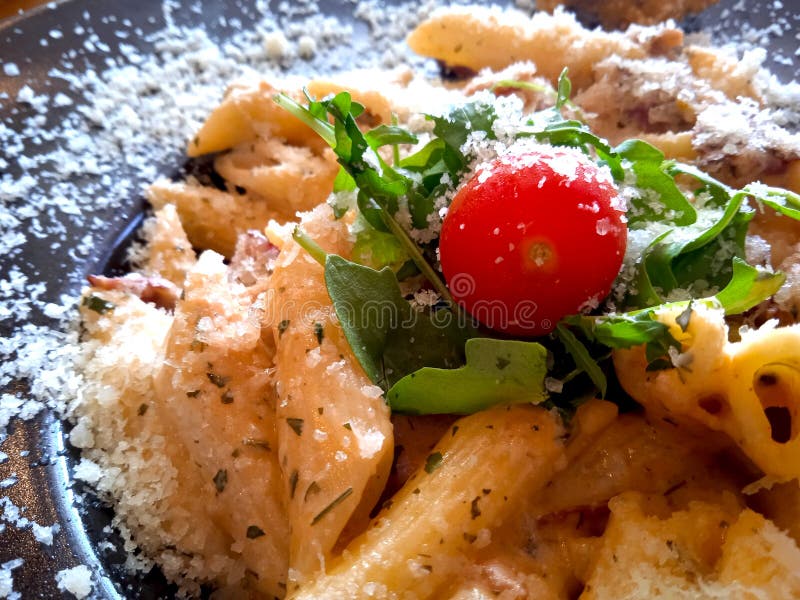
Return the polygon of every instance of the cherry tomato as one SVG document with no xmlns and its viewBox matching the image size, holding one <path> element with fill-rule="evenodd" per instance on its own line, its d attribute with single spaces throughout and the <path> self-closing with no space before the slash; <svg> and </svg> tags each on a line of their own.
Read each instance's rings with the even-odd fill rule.
<svg viewBox="0 0 800 600">
<path fill-rule="evenodd" d="M 610 177 L 578 150 L 531 144 L 518 153 L 510 152 L 479 169 L 456 195 L 443 222 L 440 240 L 440 253 L 443 272 L 453 297 L 475 318 L 489 328 L 514 335 L 533 336 L 549 333 L 563 316 L 594 306 L 607 296 L 621 266 L 626 247 L 627 229 L 622 202 Z"/>
</svg>

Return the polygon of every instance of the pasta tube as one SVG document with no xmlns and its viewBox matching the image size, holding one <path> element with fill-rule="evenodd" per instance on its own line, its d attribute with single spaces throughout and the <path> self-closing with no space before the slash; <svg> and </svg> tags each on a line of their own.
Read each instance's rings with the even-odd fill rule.
<svg viewBox="0 0 800 600">
<path fill-rule="evenodd" d="M 468 556 L 490 541 L 492 530 L 519 507 L 522 498 L 544 486 L 555 472 L 566 463 L 559 424 L 547 411 L 529 406 L 517 405 L 496 408 L 463 418 L 446 434 L 424 465 L 385 506 L 366 532 L 352 543 L 321 577 L 292 596 L 296 600 L 354 597 L 388 598 L 413 596 L 420 599 L 435 597 L 469 562 Z"/>
<path fill-rule="evenodd" d="M 727 327 L 720 311 L 698 305 L 693 308 L 687 327 L 683 328 L 676 323 L 677 311 L 660 313 L 659 319 L 668 324 L 673 335 L 682 345 L 682 353 L 673 357 L 674 368 L 648 372 L 644 347 L 614 351 L 614 363 L 621 383 L 628 393 L 652 412 L 681 420 L 703 424 L 710 429 L 726 433 L 765 474 L 781 479 L 792 479 L 800 475 L 800 326 L 777 328 L 766 327 L 746 333 L 739 343 L 727 343 Z"/>
<path fill-rule="evenodd" d="M 477 72 L 486 67 L 499 70 L 521 60 L 535 63 L 540 74 L 555 82 L 564 66 L 568 66 L 573 84 L 580 90 L 592 83 L 594 65 L 611 54 L 629 58 L 642 58 L 646 56 L 646 48 L 622 34 L 599 31 L 587 32 L 571 15 L 560 13 L 553 15 L 538 13 L 529 19 L 513 12 L 502 12 L 495 9 L 479 7 L 459 8 L 453 7 L 443 11 L 438 11 L 416 28 L 407 38 L 408 44 L 415 52 L 441 60 L 450 65 L 467 67 Z"/>
<path fill-rule="evenodd" d="M 255 303 L 246 288 L 229 283 L 227 269 L 219 254 L 205 252 L 187 278 L 184 298 L 177 303 L 173 326 L 168 335 L 163 366 L 155 378 L 155 391 L 158 402 L 163 407 L 174 442 L 185 446 L 191 462 L 185 467 L 199 473 L 205 483 L 204 494 L 210 519 L 228 534 L 231 551 L 241 555 L 246 567 L 255 574 L 251 582 L 253 588 L 273 596 L 281 596 L 286 584 L 289 527 L 280 482 L 281 472 L 278 462 L 274 399 L 267 373 L 273 359 L 260 339 L 261 331 Z"/>
<path fill-rule="evenodd" d="M 278 422 L 278 445 L 284 477 L 289 516 L 291 521 L 289 590 L 322 569 L 348 523 L 358 522 L 359 531 L 367 523 L 369 512 L 376 503 L 387 480 L 392 459 L 393 438 L 389 412 L 378 387 L 372 384 L 355 358 L 334 314 L 324 281 L 322 268 L 290 237 L 281 241 L 282 249 L 271 279 L 269 319 L 276 345 L 275 383 L 279 399 L 276 411 Z M 334 221 L 329 206 L 323 205 L 316 210 L 303 216 L 302 227 L 328 251 L 350 254 L 345 220 Z"/>
</svg>

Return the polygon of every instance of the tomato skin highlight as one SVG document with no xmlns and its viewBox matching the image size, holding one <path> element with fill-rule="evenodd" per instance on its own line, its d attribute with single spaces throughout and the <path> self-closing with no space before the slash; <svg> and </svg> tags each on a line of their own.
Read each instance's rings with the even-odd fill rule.
<svg viewBox="0 0 800 600">
<path fill-rule="evenodd" d="M 574 313 L 606 297 L 620 269 L 626 248 L 627 228 L 621 201 L 610 177 L 588 158 L 577 150 L 532 144 L 521 152 L 502 156 L 480 169 L 456 195 L 443 222 L 440 240 L 440 254 L 443 273 L 453 296 L 471 315 L 493 330 L 518 336 L 538 336 L 550 332 L 562 317 Z"/>
</svg>

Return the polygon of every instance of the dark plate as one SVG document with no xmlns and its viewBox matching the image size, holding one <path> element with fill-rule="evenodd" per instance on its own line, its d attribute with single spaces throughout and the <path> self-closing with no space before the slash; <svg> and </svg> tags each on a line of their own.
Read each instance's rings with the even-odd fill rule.
<svg viewBox="0 0 800 600">
<path fill-rule="evenodd" d="M 18 273 L 45 285 L 38 300 L 60 304 L 64 295 L 75 296 L 87 273 L 120 269 L 122 253 L 141 219 L 144 203 L 138 190 L 154 173 L 172 175 L 183 166 L 182 144 L 164 145 L 163 140 L 152 140 L 152 172 L 142 173 L 122 150 L 104 157 L 114 168 L 105 174 L 65 173 L 65 163 L 51 160 L 40 164 L 21 164 L 19 155 L 50 155 L 66 141 L 61 138 L 34 140 L 24 131 L 32 118 L 44 119 L 43 129 L 54 131 L 87 100 L 62 78 L 51 76 L 52 68 L 80 72 L 105 69 L 109 59 L 126 62 L 121 42 L 148 53 L 155 52 L 151 35 L 166 26 L 161 0 L 111 3 L 103 0 L 73 0 L 42 8 L 0 24 L 0 134 L 4 125 L 13 132 L 0 138 L 0 178 L 17 181 L 27 173 L 34 183 L 11 194 L 0 185 L 0 240 L 9 239 L 14 231 L 25 231 L 27 239 L 0 256 L 0 280 Z M 26 507 L 23 516 L 46 526 L 57 522 L 61 528 L 50 547 L 35 541 L 30 527 L 6 526 L 0 533 L 0 564 L 21 557 L 25 563 L 14 571 L 14 589 L 27 598 L 59 596 L 54 579 L 56 571 L 84 563 L 93 571 L 94 595 L 99 598 L 146 598 L 171 597 L 174 591 L 155 570 L 147 576 L 130 575 L 122 566 L 125 556 L 115 535 L 102 531 L 110 524 L 111 512 L 70 476 L 78 457 L 65 441 L 65 426 L 48 410 L 32 420 L 14 422 L 0 448 L 9 458 L 0 463 L 0 482 L 12 477 L 18 482 L 0 490 L 15 506 Z M 800 13 L 795 0 L 784 0 L 784 8 L 775 9 L 776 2 L 727 0 L 685 23 L 688 30 L 710 29 L 721 36 L 747 35 L 768 47 L 768 63 L 783 80 L 797 78 L 800 70 L 785 59 L 794 58 Z M 239 35 L 258 15 L 256 0 L 233 2 L 179 0 L 170 14 L 176 24 L 205 28 L 212 40 L 223 41 Z M 64 325 L 39 309 L 24 310 L 23 293 L 4 292 L 0 281 L 0 306 L 19 313 L 0 317 L 0 336 L 6 338 L 25 327 L 59 328 Z M 63 192 L 63 186 L 85 190 L 87 195 L 115 200 L 90 209 L 96 224 L 89 228 L 86 219 L 48 208 L 48 200 Z M 367 25 L 353 15 L 354 3 L 344 0 L 289 3 L 300 15 L 317 10 L 334 15 L 353 26 L 353 40 L 367 40 Z M 13 101 L 26 84 L 38 94 L 66 94 L 74 105 L 49 108 L 38 118 L 36 105 Z M 31 383 L 24 375 L 15 377 L 0 371 L 3 393 L 26 397 Z M 309 71 L 348 66 L 345 54 L 300 64 Z M 40 234 L 22 213 L 23 206 L 37 206 L 37 218 L 44 228 Z M 91 243 L 81 254 L 70 251 L 91 228 Z M 17 64 L 19 76 L 4 76 L 4 63 Z M 0 347 L 0 364 L 15 356 L 15 351 Z M 87 38 L 96 48 L 107 44 L 108 52 L 86 51 Z M 750 32 L 773 25 L 773 32 L 754 37 Z M 99 551 L 99 544 L 109 540 L 115 549 Z M 8 227 L 9 215 L 20 218 L 20 222 Z M 21 152 L 11 147 L 20 140 L 26 145 Z M 57 384 L 48 390 L 55 398 L 59 393 Z"/>
</svg>

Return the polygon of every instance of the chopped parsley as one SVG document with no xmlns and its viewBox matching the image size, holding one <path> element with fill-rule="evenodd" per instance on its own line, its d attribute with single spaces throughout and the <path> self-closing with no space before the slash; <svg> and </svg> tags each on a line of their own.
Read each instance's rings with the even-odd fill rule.
<svg viewBox="0 0 800 600">
<path fill-rule="evenodd" d="M 277 329 L 278 329 L 279 339 L 283 335 L 288 328 L 290 324 L 290 320 L 286 319 L 283 320 L 279 322 Z"/>
<path fill-rule="evenodd" d="M 424 469 L 426 473 L 431 474 L 441 466 L 443 462 L 443 455 L 439 452 L 434 452 L 427 457 L 425 462 Z"/>
<path fill-rule="evenodd" d="M 242 442 L 244 446 L 248 446 L 260 448 L 266 451 L 270 451 L 271 447 L 268 441 L 262 439 L 252 438 L 245 438 Z"/>
<path fill-rule="evenodd" d="M 83 298 L 82 305 L 99 314 L 104 314 L 114 309 L 116 305 L 115 304 L 100 297 L 92 294 Z"/>
<path fill-rule="evenodd" d="M 213 479 L 213 482 L 216 489 L 217 493 L 222 493 L 226 487 L 228 480 L 228 475 L 227 470 L 223 469 L 218 470 Z"/>
<path fill-rule="evenodd" d="M 189 347 L 190 351 L 195 352 L 203 352 L 207 348 L 207 344 L 204 342 L 195 338 L 191 342 Z"/>
<path fill-rule="evenodd" d="M 304 502 L 307 502 L 310 497 L 320 492 L 321 490 L 320 486 L 318 485 L 316 481 L 312 481 L 306 490 L 304 497 Z"/>
<path fill-rule="evenodd" d="M 265 532 L 259 527 L 255 525 L 249 525 L 246 532 L 246 537 L 249 539 L 255 539 L 264 536 Z"/>
<path fill-rule="evenodd" d="M 348 488 L 321 511 L 312 519 L 311 526 L 315 525 L 336 507 L 344 501 L 348 497 L 353 493 L 353 487 Z"/>
<path fill-rule="evenodd" d="M 206 373 L 206 375 L 209 381 L 214 385 L 219 388 L 223 388 L 227 385 L 230 380 L 229 377 L 222 376 L 210 371 Z"/>
<path fill-rule="evenodd" d="M 298 436 L 302 436 L 304 423 L 304 420 L 301 418 L 287 417 L 286 421 L 289 426 L 294 432 Z"/>
<path fill-rule="evenodd" d="M 479 507 L 480 496 L 476 496 L 471 502 L 470 513 L 473 520 L 481 515 L 481 511 Z"/>
</svg>

